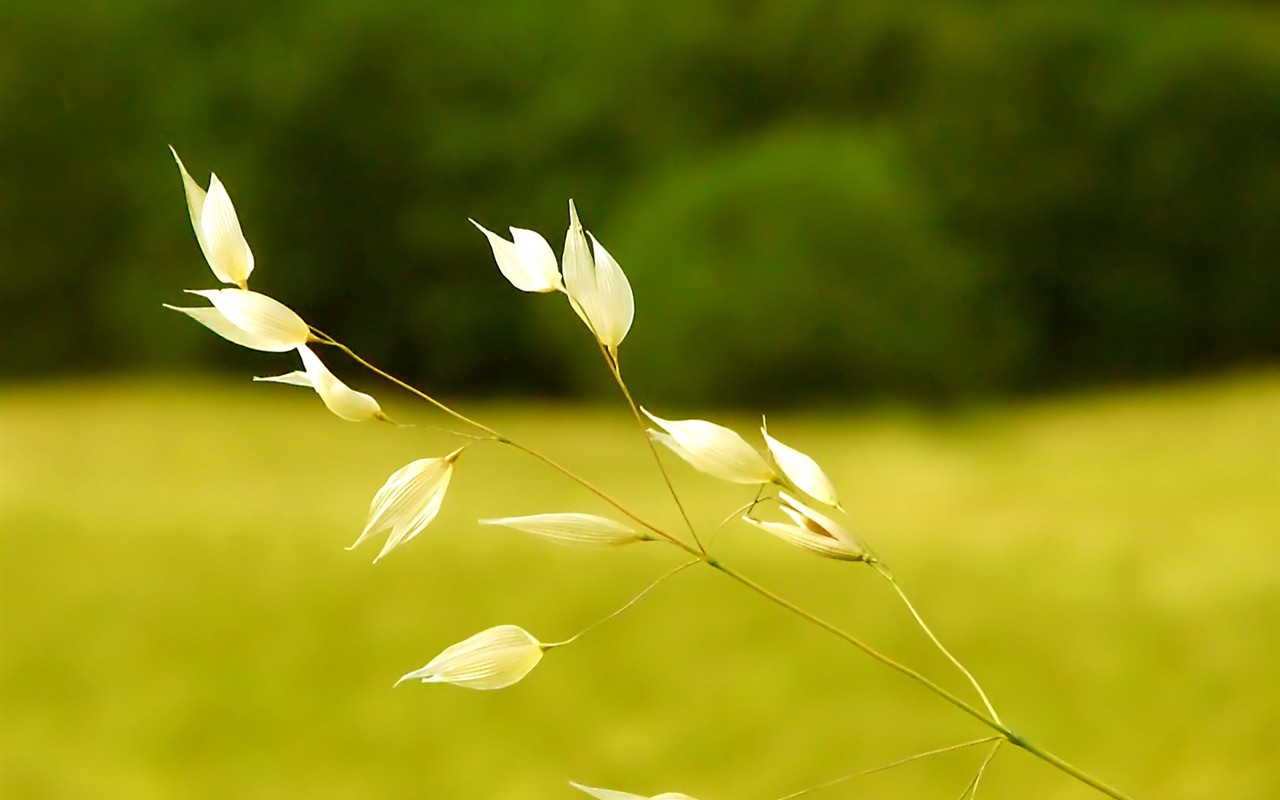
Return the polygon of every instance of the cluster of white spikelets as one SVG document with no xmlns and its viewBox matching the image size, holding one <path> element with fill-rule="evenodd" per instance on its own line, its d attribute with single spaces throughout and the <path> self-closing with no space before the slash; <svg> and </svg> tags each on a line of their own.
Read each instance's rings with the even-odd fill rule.
<svg viewBox="0 0 1280 800">
<path fill-rule="evenodd" d="M 1117 800 L 1124 796 L 1007 730 L 979 682 L 939 641 L 887 568 L 842 519 L 847 516 L 831 480 L 813 458 L 774 437 L 762 422 L 755 444 L 728 427 L 703 419 L 664 419 L 637 405 L 622 376 L 618 350 L 633 325 L 635 306 L 632 288 L 616 259 L 581 224 L 573 200 L 560 259 L 545 238 L 532 230 L 512 227 L 510 241 L 471 220 L 487 239 L 501 274 L 521 292 L 561 294 L 590 331 L 647 440 L 674 500 L 681 505 L 655 444 L 662 445 L 698 471 L 729 483 L 756 488 L 755 499 L 729 516 L 797 548 L 825 558 L 868 565 L 889 583 L 931 642 L 971 684 L 987 710 L 985 714 L 928 679 L 723 564 L 710 552 L 681 506 L 690 539 L 646 521 L 604 491 L 548 457 L 459 412 L 373 366 L 344 345 L 310 325 L 283 303 L 248 288 L 256 264 L 227 190 L 215 174 L 202 189 L 174 151 L 197 244 L 217 280 L 231 288 L 187 290 L 210 304 L 198 307 L 171 307 L 239 346 L 272 353 L 297 352 L 302 369 L 254 380 L 309 387 L 337 417 L 352 421 L 388 420 L 376 399 L 347 386 L 329 370 L 310 345 L 331 346 L 481 433 L 457 433 L 458 438 L 509 445 L 556 469 L 625 516 L 626 522 L 590 513 L 559 512 L 481 519 L 480 524 L 511 529 L 566 546 L 615 548 L 640 542 L 661 542 L 692 558 L 659 578 L 617 610 L 565 640 L 546 644 L 516 624 L 493 626 L 452 645 L 396 682 L 446 683 L 475 690 L 500 690 L 525 679 L 549 651 L 568 644 L 637 603 L 652 589 L 689 566 L 704 564 L 907 676 L 993 729 L 998 735 L 927 752 L 822 784 L 816 789 L 921 758 L 984 743 L 992 747 L 963 796 L 972 797 L 989 761 L 1004 742 L 1016 745 Z M 351 549 L 386 530 L 387 537 L 374 562 L 421 534 L 438 516 L 464 446 L 445 455 L 419 458 L 394 471 L 373 496 L 366 522 Z M 598 800 L 695 800 L 688 795 L 672 791 L 650 796 L 571 783 L 572 787 Z M 776 511 L 773 520 L 755 515 L 758 507 Z"/>
<path fill-rule="evenodd" d="M 825 473 L 812 458 L 772 437 L 764 425 L 760 429 L 769 459 L 732 429 L 704 420 L 665 420 L 643 410 L 657 428 L 649 431 L 651 437 L 700 471 L 729 482 L 760 485 L 773 484 L 802 492 L 820 503 L 836 509 L 841 508 L 834 486 Z M 760 521 L 749 515 L 742 517 L 745 521 L 785 541 L 829 558 L 852 561 L 872 561 L 873 557 L 868 547 L 844 526 L 829 516 L 798 500 L 786 491 L 779 491 L 777 500 L 781 511 L 791 519 L 791 523 Z"/>
<path fill-rule="evenodd" d="M 248 290 L 248 281 L 255 262 L 227 190 L 215 174 L 211 176 L 207 192 L 196 183 L 175 151 L 175 158 L 183 180 L 190 217 L 201 250 L 216 278 L 237 288 L 187 291 L 210 300 L 210 307 L 167 307 L 185 314 L 226 339 L 248 348 L 270 352 L 298 351 L 304 369 L 257 380 L 311 387 L 335 415 L 350 421 L 387 420 L 375 398 L 352 389 L 335 376 L 307 344 L 316 341 L 307 323 L 294 311 L 271 297 Z M 393 474 L 374 497 L 368 523 L 355 544 L 364 541 L 372 533 L 389 527 L 393 530 L 378 558 L 423 530 L 436 517 L 460 450 L 445 457 L 415 461 Z"/>
<path fill-rule="evenodd" d="M 617 262 L 591 234 L 584 234 L 572 199 L 569 204 L 570 219 L 562 259 L 563 276 L 548 241 L 534 230 L 512 227 L 509 241 L 470 220 L 486 236 L 500 271 L 517 289 L 528 292 L 564 292 L 571 305 L 610 356 L 612 366 L 617 369 L 617 348 L 630 329 L 634 316 L 634 298 L 630 285 Z M 649 430 L 651 436 L 700 471 L 729 482 L 759 485 L 773 484 L 802 492 L 820 503 L 842 510 L 832 482 L 812 458 L 772 437 L 763 424 L 761 430 L 768 459 L 733 430 L 705 420 L 665 420 L 641 409 L 658 428 Z M 868 548 L 841 524 L 784 492 L 778 494 L 779 507 L 793 523 L 761 521 L 747 515 L 744 520 L 790 543 L 831 558 L 855 561 L 873 560 Z M 606 545 L 624 544 L 649 538 L 609 519 L 580 514 L 548 514 L 483 521 L 488 524 L 505 525 L 567 544 Z M 589 235 L 594 249 L 594 260 L 586 247 Z"/>
<path fill-rule="evenodd" d="M 508 241 L 472 220 L 472 224 L 486 235 L 502 274 L 518 289 L 528 292 L 564 292 L 571 306 L 616 363 L 619 346 L 629 331 L 634 317 L 634 299 L 631 287 L 618 263 L 591 234 L 583 232 L 574 203 L 569 200 L 570 223 L 566 235 L 562 259 L 563 276 L 557 268 L 554 254 L 546 239 L 534 231 L 512 227 L 512 241 Z M 587 236 L 591 239 L 592 249 L 587 246 Z"/>
<path fill-rule="evenodd" d="M 334 414 L 350 421 L 387 420 L 375 398 L 347 387 L 324 364 L 308 344 L 338 344 L 314 330 L 288 306 L 247 288 L 255 262 L 227 191 L 215 175 L 205 191 L 193 180 L 175 152 L 197 241 L 216 279 L 235 288 L 188 290 L 210 301 L 207 307 L 169 307 L 186 314 L 224 338 L 245 347 L 268 352 L 298 351 L 303 369 L 254 380 L 311 387 Z M 763 451 L 729 428 L 701 419 L 667 420 L 642 409 L 655 426 L 648 434 L 698 470 L 731 483 L 779 488 L 773 498 L 789 522 L 760 520 L 748 513 L 743 520 L 785 541 L 826 557 L 852 561 L 874 561 L 869 549 L 841 523 L 796 496 L 842 511 L 832 482 L 812 458 L 776 439 L 762 425 Z M 619 265 L 594 236 L 583 230 L 572 200 L 560 264 L 547 240 L 534 231 L 512 227 L 510 241 L 472 221 L 488 240 L 501 273 L 521 292 L 564 293 L 570 306 L 595 337 L 620 381 L 618 350 L 634 319 L 634 293 Z M 497 625 L 450 646 L 422 667 L 405 674 L 398 682 L 448 683 L 477 690 L 503 689 L 523 679 L 549 650 L 574 640 L 547 645 L 516 625 Z M 351 548 L 382 531 L 390 531 L 375 562 L 419 534 L 438 516 L 462 447 L 444 456 L 420 458 L 396 470 L 373 496 L 367 522 Z M 595 514 L 568 512 L 485 519 L 480 524 L 506 527 L 565 545 L 608 548 L 661 538 L 693 550 L 656 529 L 644 530 Z M 694 800 L 686 794 L 665 793 L 650 797 L 572 784 L 598 800 Z"/>
<path fill-rule="evenodd" d="M 234 285 L 239 288 L 208 290 L 187 290 L 192 294 L 208 298 L 210 307 L 167 307 L 186 314 L 221 336 L 241 346 L 268 352 L 298 351 L 303 363 L 303 370 L 272 378 L 260 379 L 313 387 L 331 411 L 343 418 L 354 421 L 386 419 L 376 401 L 368 395 L 352 390 L 332 375 L 307 344 L 313 340 L 309 326 L 299 315 L 275 299 L 248 289 L 248 279 L 254 268 L 254 258 L 243 233 L 229 195 L 216 175 L 211 176 L 208 191 L 203 190 L 189 174 L 177 153 L 172 151 L 183 180 L 189 212 L 198 243 L 211 269 L 220 282 Z"/>
</svg>

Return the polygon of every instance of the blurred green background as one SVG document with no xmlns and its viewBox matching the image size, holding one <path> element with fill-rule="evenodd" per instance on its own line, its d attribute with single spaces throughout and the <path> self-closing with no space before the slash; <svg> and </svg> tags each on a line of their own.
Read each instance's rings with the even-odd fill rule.
<svg viewBox="0 0 1280 800">
<path fill-rule="evenodd" d="M 0 222 L 3 376 L 257 363 L 188 324 L 174 324 L 157 304 L 213 282 L 190 235 L 170 143 L 202 182 L 215 170 L 231 191 L 259 265 L 254 285 L 417 381 L 458 393 L 581 393 L 596 381 L 595 361 L 560 303 L 521 296 L 504 285 L 468 215 L 497 231 L 518 224 L 562 242 L 569 196 L 634 282 L 640 316 L 626 356 L 632 376 L 659 400 L 726 404 L 903 397 L 939 401 L 1203 372 L 1280 358 L 1280 268 L 1280 13 L 1272 3 L 1186 2 L 691 2 L 660 9 L 647 2 L 431 2 L 396 0 L 41 2 L 10 0 L 0 10 Z"/>
<path fill-rule="evenodd" d="M 347 553 L 380 481 L 410 459 L 447 452 L 456 442 L 442 433 L 346 423 L 326 413 L 310 391 L 189 381 L 70 384 L 7 392 L 0 494 L 3 624 L 0 634 L 0 795 L 9 798 L 467 798 L 572 800 L 568 779 L 648 793 L 679 789 L 703 800 L 769 800 L 837 776 L 982 735 L 986 729 L 833 638 L 802 625 L 705 569 L 690 570 L 574 645 L 553 651 L 521 684 L 496 692 L 391 683 L 450 644 L 495 624 L 518 623 L 546 641 L 567 637 L 619 606 L 679 559 L 661 544 L 598 552 L 559 548 L 512 531 L 475 525 L 476 518 L 559 510 L 608 511 L 555 473 L 496 445 L 464 452 L 439 519 L 420 536 L 371 567 L 382 538 Z M 1280 373 L 1199 386 L 1062 400 L 940 418 L 902 412 L 773 415 L 770 430 L 819 457 L 838 485 L 855 525 L 893 569 L 941 637 L 983 682 L 1005 719 L 1029 737 L 1140 798 L 1269 800 L 1280 792 L 1280 452 Z M 864 567 L 824 561 L 736 524 L 719 534 L 714 549 L 728 563 L 837 622 L 967 698 L 972 693 L 914 626 L 887 586 Z M 469 407 L 470 412 L 565 461 L 663 525 L 680 524 L 634 428 L 621 410 L 523 404 Z M 950 754 L 811 797 L 956 799 L 980 754 Z M 996 757 L 980 800 L 1089 800 L 1099 795 L 1010 749 Z M 671 473 L 704 534 L 754 490 L 718 483 L 676 462 Z M 414 419 L 414 407 L 392 396 L 389 412 Z M 717 416 L 746 431 L 752 416 Z"/>
<path fill-rule="evenodd" d="M 375 568 L 372 550 L 345 553 L 381 480 L 408 460 L 452 449 L 448 436 L 336 421 L 306 391 L 243 384 L 293 363 L 232 347 L 160 306 L 213 283 L 191 231 L 170 143 L 201 182 L 214 170 L 230 189 L 259 265 L 252 283 L 377 362 L 571 464 L 670 526 L 678 522 L 623 408 L 595 405 L 612 396 L 596 352 L 562 298 L 523 296 L 500 278 L 484 239 L 465 220 L 538 229 L 559 249 L 569 196 L 632 280 L 638 315 L 621 360 L 639 399 L 673 418 L 692 408 L 748 432 L 768 410 L 771 431 L 821 460 L 865 534 L 1014 725 L 1140 798 L 1271 798 L 1280 794 L 1280 112 L 1280 11 L 1266 2 L 687 2 L 250 2 L 5 0 L 0 16 L 0 794 L 7 798 L 562 798 L 569 779 L 649 793 L 679 789 L 706 800 L 769 800 L 825 779 L 983 733 L 935 699 L 709 575 L 687 574 L 501 693 L 389 684 L 448 644 L 496 623 L 517 622 L 547 640 L 569 635 L 613 609 L 673 562 L 660 546 L 597 554 L 561 550 L 473 524 L 476 517 L 601 508 L 552 474 L 495 447 L 468 451 L 437 525 Z M 733 526 L 718 541 L 723 557 L 961 692 L 965 690 L 869 572 L 813 559 Z M 977 763 L 958 753 L 813 797 L 957 797 Z M 1017 752 L 1000 755 L 979 796 L 1063 800 L 1096 796 Z M 703 531 L 749 497 L 674 465 L 675 480 Z M 383 386 L 377 396 L 398 420 L 440 421 Z"/>
</svg>

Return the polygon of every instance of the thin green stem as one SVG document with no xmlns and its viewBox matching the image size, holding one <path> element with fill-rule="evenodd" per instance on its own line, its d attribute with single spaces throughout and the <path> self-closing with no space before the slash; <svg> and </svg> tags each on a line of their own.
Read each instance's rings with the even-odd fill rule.
<svg viewBox="0 0 1280 800">
<path fill-rule="evenodd" d="M 661 475 L 668 491 L 676 505 L 683 520 L 699 551 L 705 553 L 706 549 L 701 542 L 686 510 L 662 461 L 652 437 L 648 435 L 644 419 L 625 382 L 621 375 L 616 359 L 610 356 L 609 352 L 601 347 L 610 370 L 629 407 Z"/>
<path fill-rule="evenodd" d="M 571 644 L 584 635 L 616 617 L 630 608 L 663 583 L 677 574 L 698 563 L 701 559 L 695 558 L 680 565 L 670 570 L 652 582 L 626 603 L 606 616 L 590 624 L 571 637 L 563 641 L 544 645 L 545 649 Z"/>
<path fill-rule="evenodd" d="M 806 610 L 735 570 L 728 567 L 718 560 L 712 559 L 707 563 L 740 584 L 789 612 L 825 630 L 857 648 L 875 660 L 917 682 L 954 706 L 1004 735 L 1009 733 L 1003 726 L 966 702 L 913 669 L 880 652 L 836 625 Z"/>
<path fill-rule="evenodd" d="M 682 540 L 643 518 L 606 492 L 571 470 L 537 450 L 509 438 L 500 435 L 495 439 L 544 463 L 606 502 L 623 514 L 659 537 L 692 555 L 701 557 L 702 553 Z"/>
<path fill-rule="evenodd" d="M 981 763 L 977 772 L 958 800 L 963 800 L 967 797 L 973 800 L 976 796 L 977 789 L 983 776 L 988 766 L 994 757 L 1006 740 L 998 738 Z"/>
<path fill-rule="evenodd" d="M 977 692 L 990 715 L 997 723 L 1002 721 L 982 687 L 971 673 L 940 641 L 923 619 L 915 607 L 890 571 L 879 560 L 871 562 L 874 569 L 888 581 L 926 635 L 943 655 L 962 673 Z"/>
<path fill-rule="evenodd" d="M 875 660 L 912 680 L 945 701 L 1001 735 L 1006 740 L 1087 785 L 1116 800 L 1132 800 L 1128 796 L 1066 761 L 1033 744 L 1001 723 L 932 681 L 920 673 L 882 653 L 836 625 L 804 609 L 713 558 L 708 558 L 706 563 L 733 580 L 783 609 L 830 633 L 860 650 Z"/>
<path fill-rule="evenodd" d="M 763 485 L 753 500 L 737 508 L 723 519 L 712 532 L 707 543 L 709 545 L 713 543 L 721 530 L 736 518 L 745 514 L 749 514 L 760 501 L 760 496 L 763 489 Z"/>
<path fill-rule="evenodd" d="M 1008 740 L 1013 745 L 1018 747 L 1104 794 L 1117 800 L 1132 800 L 1127 795 L 1086 773 L 1052 753 L 1019 736 L 1011 736 Z"/>
<path fill-rule="evenodd" d="M 790 800 L 817 791 L 859 778 L 882 772 L 922 759 L 991 742 L 1003 742 L 1002 737 L 987 737 L 947 746 L 916 754 L 897 760 L 893 762 L 839 777 L 811 787 L 784 796 L 776 800 Z"/>
<path fill-rule="evenodd" d="M 410 392 L 455 418 L 484 432 L 493 438 L 499 438 L 497 432 L 485 425 L 466 416 L 424 392 L 377 367 L 360 356 L 350 348 L 316 328 L 312 327 L 311 332 L 323 343 L 338 348 L 358 363 L 376 374 Z"/>
<path fill-rule="evenodd" d="M 387 419 L 386 421 L 390 422 L 399 428 L 407 429 L 426 430 L 444 434 L 452 437 L 474 441 L 494 441 L 493 437 L 487 434 L 475 433 L 468 433 L 436 425 L 420 423 L 403 423 L 397 422 Z"/>
</svg>

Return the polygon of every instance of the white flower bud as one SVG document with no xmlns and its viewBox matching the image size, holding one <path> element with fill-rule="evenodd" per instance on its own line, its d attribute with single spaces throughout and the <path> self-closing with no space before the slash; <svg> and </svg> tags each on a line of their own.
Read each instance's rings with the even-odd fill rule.
<svg viewBox="0 0 1280 800">
<path fill-rule="evenodd" d="M 779 493 L 780 509 L 792 519 L 794 523 L 783 523 L 757 520 L 749 516 L 744 516 L 743 520 L 787 542 L 811 551 L 828 558 L 851 561 L 868 561 L 871 557 L 865 547 L 855 536 L 829 517 L 800 502 L 786 493 Z"/>
<path fill-rule="evenodd" d="M 562 262 L 566 292 L 575 311 L 616 360 L 618 347 L 628 333 L 634 318 L 634 298 L 630 284 L 616 261 L 593 236 L 594 260 L 587 248 L 586 237 L 579 221 L 574 202 L 569 200 L 570 224 L 567 234 Z"/>
<path fill-rule="evenodd" d="M 523 629 L 514 625 L 501 625 L 486 630 L 447 648 L 423 667 L 401 677 L 396 684 L 410 680 L 420 680 L 424 683 L 449 683 L 477 690 L 490 690 L 504 688 L 518 682 L 537 665 L 548 646 L 544 645 Z"/>
<path fill-rule="evenodd" d="M 560 544 L 583 546 L 608 547 L 646 540 L 648 537 L 623 524 L 601 516 L 578 513 L 551 513 L 547 514 L 479 520 L 480 524 L 505 526 L 540 536 Z"/>
<path fill-rule="evenodd" d="M 459 448 L 445 457 L 420 459 L 412 462 L 393 473 L 375 495 L 371 504 L 368 522 L 355 542 L 346 549 L 356 548 L 371 535 L 387 528 L 392 529 L 384 546 L 374 561 L 375 563 L 396 547 L 410 540 L 424 529 L 437 516 L 450 481 L 454 464 L 464 448 Z"/>
<path fill-rule="evenodd" d="M 839 501 L 833 484 L 815 461 L 810 457 L 770 436 L 766 428 L 762 426 L 761 431 L 775 463 L 784 476 L 797 488 L 824 504 L 839 508 Z"/>
<path fill-rule="evenodd" d="M 513 241 L 508 241 L 488 230 L 474 220 L 469 221 L 487 237 L 500 271 L 517 289 L 528 292 L 546 292 L 563 290 L 563 286 L 553 250 L 544 238 L 534 231 L 511 227 Z"/>
<path fill-rule="evenodd" d="M 223 289 L 219 290 L 186 290 L 190 293 L 208 298 L 213 303 L 213 308 L 190 308 L 165 305 L 165 307 L 186 314 L 221 336 L 235 343 L 252 349 L 273 352 L 284 352 L 295 349 L 308 341 L 310 334 L 307 324 L 293 311 L 278 301 L 259 293 L 241 289 Z"/>
<path fill-rule="evenodd" d="M 369 395 L 351 389 L 330 372 L 309 347 L 302 345 L 297 348 L 306 368 L 306 372 L 293 372 L 273 377 L 255 377 L 254 381 L 271 382 L 314 388 L 327 407 L 338 416 L 348 421 L 388 420 L 376 400 Z"/>
<path fill-rule="evenodd" d="M 303 345 L 298 348 L 311 383 L 327 407 L 336 415 L 349 421 L 364 421 L 372 419 L 386 419 L 375 399 L 369 395 L 351 389 L 333 375 L 316 355 L 307 346 Z"/>
<path fill-rule="evenodd" d="M 666 446 L 698 470 L 727 481 L 746 484 L 762 484 L 771 482 L 774 478 L 773 472 L 763 457 L 739 435 L 730 429 L 707 421 L 694 419 L 674 421 L 661 419 L 642 408 L 641 411 L 663 430 L 649 432 L 654 439 Z"/>
<path fill-rule="evenodd" d="M 207 193 L 191 177 L 175 150 L 170 147 L 182 177 L 191 221 L 199 245 L 210 267 L 219 281 L 236 285 L 243 289 L 254 266 L 253 254 L 243 235 L 234 207 L 225 188 L 215 175 L 211 176 L 209 189 Z"/>
</svg>

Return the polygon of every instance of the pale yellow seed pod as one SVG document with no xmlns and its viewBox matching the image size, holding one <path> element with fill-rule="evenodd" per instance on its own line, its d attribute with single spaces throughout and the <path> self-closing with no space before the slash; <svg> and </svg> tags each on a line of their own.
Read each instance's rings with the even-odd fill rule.
<svg viewBox="0 0 1280 800">
<path fill-rule="evenodd" d="M 521 628 L 514 625 L 500 625 L 486 630 L 447 648 L 423 667 L 401 677 L 397 683 L 413 680 L 420 680 L 425 683 L 447 683 L 479 690 L 493 690 L 507 687 L 519 681 L 538 664 L 547 647 Z"/>
<path fill-rule="evenodd" d="M 785 477 L 797 488 L 820 502 L 833 507 L 839 507 L 839 500 L 834 486 L 825 473 L 811 457 L 779 441 L 771 436 L 763 425 L 761 431 L 774 462 Z"/>
<path fill-rule="evenodd" d="M 728 428 L 703 420 L 664 420 L 641 408 L 642 412 L 662 430 L 650 430 L 651 437 L 671 450 L 698 470 L 726 481 L 745 484 L 762 484 L 772 482 L 774 473 L 760 453 L 735 432 Z"/>
<path fill-rule="evenodd" d="M 544 238 L 534 231 L 512 227 L 512 240 L 507 240 L 483 227 L 474 220 L 470 220 L 487 238 L 500 271 L 516 288 L 526 292 L 545 292 L 558 291 L 564 288 L 553 250 Z"/>
<path fill-rule="evenodd" d="M 216 175 L 212 175 L 208 192 L 198 185 L 188 172 L 174 149 L 169 147 L 180 170 L 193 229 L 202 252 L 211 269 L 220 282 L 234 284 L 244 289 L 254 266 L 253 254 L 243 235 L 235 210 L 228 193 Z"/>
<path fill-rule="evenodd" d="M 601 516 L 579 513 L 548 513 L 528 516 L 482 519 L 479 524 L 502 526 L 526 532 L 563 545 L 593 547 L 613 547 L 649 539 L 628 526 Z"/>
<path fill-rule="evenodd" d="M 331 373 L 315 353 L 303 345 L 297 348 L 306 368 L 305 372 L 296 371 L 281 375 L 268 377 L 255 377 L 254 381 L 279 383 L 313 388 L 321 398 L 327 408 L 342 419 L 352 421 L 387 420 L 376 400 L 370 395 L 353 390 Z"/>
<path fill-rule="evenodd" d="M 309 326 L 296 313 L 275 299 L 259 293 L 241 289 L 223 289 L 219 290 L 186 290 L 191 293 L 210 299 L 213 308 L 166 307 L 186 314 L 229 341 L 253 349 L 272 352 L 286 352 L 305 344 L 310 338 Z"/>
<path fill-rule="evenodd" d="M 786 542 L 828 558 L 851 561 L 866 561 L 870 559 L 870 554 L 862 543 L 844 527 L 831 518 L 800 502 L 786 493 L 779 493 L 780 509 L 792 519 L 792 523 L 761 521 L 745 515 L 743 520 Z"/>
<path fill-rule="evenodd" d="M 392 528 L 383 548 L 375 559 L 375 563 L 397 547 L 409 541 L 429 525 L 438 514 L 452 475 L 454 464 L 464 449 L 460 448 L 443 457 L 418 459 L 393 473 L 375 495 L 371 504 L 368 521 L 358 539 L 346 549 L 354 549 L 373 534 L 385 529 Z"/>
<path fill-rule="evenodd" d="M 588 235 L 581 226 L 574 203 L 569 200 L 570 221 L 562 259 L 563 276 L 566 293 L 574 310 L 616 361 L 618 347 L 628 333 L 634 318 L 634 296 L 629 282 L 615 259 L 591 235 L 594 257 L 587 244 Z"/>
</svg>

